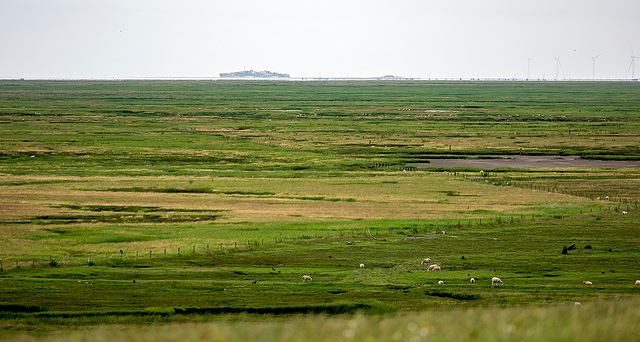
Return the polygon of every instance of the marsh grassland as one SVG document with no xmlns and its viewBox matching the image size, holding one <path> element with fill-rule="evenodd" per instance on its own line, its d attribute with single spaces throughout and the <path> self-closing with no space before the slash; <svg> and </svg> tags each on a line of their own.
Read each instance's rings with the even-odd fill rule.
<svg viewBox="0 0 640 342">
<path fill-rule="evenodd" d="M 0 81 L 0 331 L 2 338 L 28 340 L 238 340 L 456 340 L 633 340 L 637 334 L 640 257 L 640 171 L 636 168 L 555 167 L 479 169 L 473 166 L 429 167 L 431 161 L 449 158 L 468 160 L 515 156 L 579 156 L 582 160 L 640 161 L 640 89 L 635 82 L 359 82 L 96 81 Z M 439 272 L 427 271 L 424 257 L 443 267 Z M 505 285 L 491 286 L 493 276 L 501 277 Z M 303 274 L 314 278 L 303 283 Z"/>
</svg>

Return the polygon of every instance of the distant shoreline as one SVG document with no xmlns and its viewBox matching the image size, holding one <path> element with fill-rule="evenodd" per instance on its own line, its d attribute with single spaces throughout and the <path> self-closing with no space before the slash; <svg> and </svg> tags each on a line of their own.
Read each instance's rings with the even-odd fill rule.
<svg viewBox="0 0 640 342">
<path fill-rule="evenodd" d="M 27 78 L 7 76 L 0 76 L 0 81 L 129 81 L 142 81 L 146 80 L 151 81 L 158 80 L 177 81 L 190 80 L 213 81 L 221 80 L 240 81 L 368 81 L 391 82 L 492 82 L 547 82 L 551 83 L 574 82 L 638 82 L 640 79 L 573 79 L 553 80 L 549 79 L 489 78 L 425 78 L 387 79 L 381 79 L 377 77 L 291 77 L 287 78 L 271 77 L 201 77 L 197 76 L 191 77 L 175 77 L 171 76 L 163 77 L 154 77 L 90 78 Z"/>
</svg>

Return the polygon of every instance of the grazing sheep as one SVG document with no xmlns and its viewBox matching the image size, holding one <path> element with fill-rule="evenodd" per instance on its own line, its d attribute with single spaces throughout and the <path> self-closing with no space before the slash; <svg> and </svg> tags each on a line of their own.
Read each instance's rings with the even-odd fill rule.
<svg viewBox="0 0 640 342">
<path fill-rule="evenodd" d="M 591 285 L 594 284 L 590 281 L 583 281 L 583 284 L 586 285 Z"/>
<path fill-rule="evenodd" d="M 362 262 L 359 266 L 359 268 L 364 268 L 365 266 Z"/>
<path fill-rule="evenodd" d="M 438 282 L 439 285 L 443 285 L 444 283 L 445 282 L 441 280 L 439 281 Z"/>
<path fill-rule="evenodd" d="M 475 283 L 475 279 L 474 278 L 470 278 L 470 283 L 473 284 Z"/>
<path fill-rule="evenodd" d="M 433 264 L 429 265 L 429 266 L 427 270 L 429 271 L 432 271 L 435 267 L 439 267 L 438 266 L 437 264 Z"/>
<path fill-rule="evenodd" d="M 433 271 L 441 271 L 441 267 L 436 265 L 432 270 Z"/>
<path fill-rule="evenodd" d="M 640 280 L 636 280 L 635 283 L 636 286 L 640 286 Z"/>
<path fill-rule="evenodd" d="M 605 200 L 609 201 L 607 200 L 609 200 L 609 196 L 605 196 Z"/>
<path fill-rule="evenodd" d="M 503 281 L 499 278 L 497 277 L 493 277 L 492 280 L 492 285 L 497 285 L 499 282 L 499 284 L 504 285 Z"/>
<path fill-rule="evenodd" d="M 626 211 L 622 211 L 622 215 L 626 215 L 629 213 Z"/>
<path fill-rule="evenodd" d="M 421 265 L 426 265 L 431 263 L 431 259 L 429 258 L 425 258 L 421 263 Z"/>
<path fill-rule="evenodd" d="M 306 282 L 307 281 L 312 281 L 312 277 L 311 277 L 307 275 L 303 275 L 302 280 Z"/>
</svg>

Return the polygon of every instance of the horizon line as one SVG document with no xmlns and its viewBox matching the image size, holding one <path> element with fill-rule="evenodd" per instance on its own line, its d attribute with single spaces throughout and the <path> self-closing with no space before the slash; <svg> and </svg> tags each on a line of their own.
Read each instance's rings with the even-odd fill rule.
<svg viewBox="0 0 640 342">
<path fill-rule="evenodd" d="M 167 76 L 133 77 L 119 77 L 105 78 L 101 77 L 91 78 L 71 78 L 61 77 L 39 78 L 0 76 L 0 81 L 114 81 L 137 80 L 201 80 L 246 81 L 383 81 L 390 82 L 413 81 L 472 81 L 531 82 L 635 82 L 640 80 L 640 78 L 602 78 L 598 79 L 588 78 L 564 78 L 560 79 L 550 78 L 490 77 L 433 77 L 429 78 L 415 77 L 393 76 L 393 78 L 385 78 L 385 76 L 367 77 L 287 77 L 222 77 L 200 76 Z"/>
</svg>

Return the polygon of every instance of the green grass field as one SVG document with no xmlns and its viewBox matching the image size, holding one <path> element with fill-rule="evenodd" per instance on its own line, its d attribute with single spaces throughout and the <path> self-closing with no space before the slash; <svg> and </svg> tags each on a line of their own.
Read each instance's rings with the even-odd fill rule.
<svg viewBox="0 0 640 342">
<path fill-rule="evenodd" d="M 479 340 L 601 340 L 603 335 L 626 341 L 640 331 L 633 325 L 640 287 L 633 284 L 640 276 L 640 210 L 640 170 L 633 168 L 531 168 L 480 170 L 474 167 L 436 168 L 410 166 L 447 155 L 462 158 L 473 155 L 573 155 L 588 159 L 640 161 L 640 89 L 635 82 L 267 82 L 151 81 L 0 81 L 0 333 L 3 338 L 84 339 L 90 336 L 133 339 L 171 339 L 244 340 L 261 336 L 261 340 L 298 340 L 311 333 L 313 340 Z M 596 332 L 592 326 L 605 311 L 611 326 Z M 443 269 L 434 273 L 419 263 L 428 256 Z M 505 285 L 491 286 L 493 276 L 501 277 Z M 313 282 L 302 282 L 302 275 L 312 276 Z M 548 333 L 569 326 L 564 334 Z M 459 324 L 459 329 L 440 328 Z"/>
</svg>

